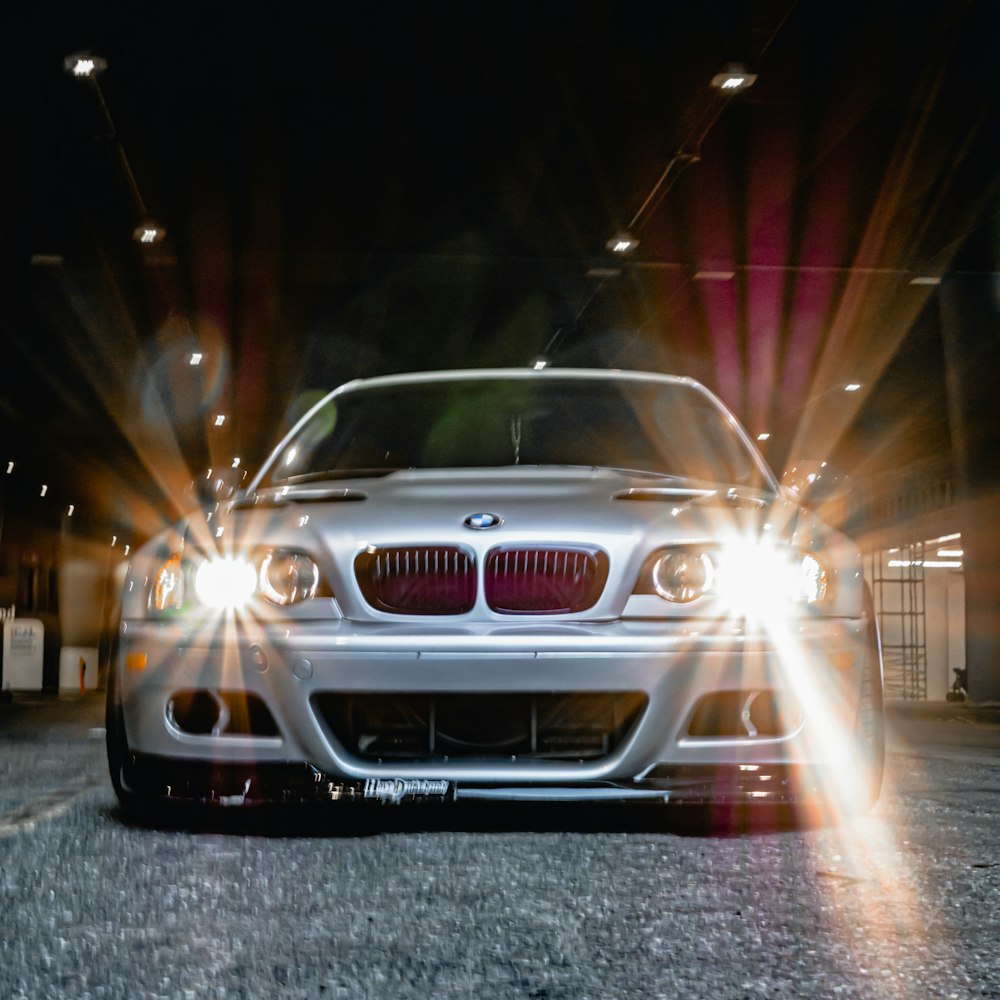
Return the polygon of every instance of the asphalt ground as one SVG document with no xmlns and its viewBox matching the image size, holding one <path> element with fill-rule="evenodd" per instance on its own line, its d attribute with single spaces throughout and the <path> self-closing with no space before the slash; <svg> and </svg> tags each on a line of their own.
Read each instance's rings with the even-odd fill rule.
<svg viewBox="0 0 1000 1000">
<path fill-rule="evenodd" d="M 1000 997 L 1000 708 L 952 704 L 890 705 L 886 785 L 877 806 L 865 816 L 766 817 L 752 824 L 676 816 L 664 809 L 380 807 L 364 815 L 328 809 L 243 817 L 225 824 L 190 821 L 136 825 L 117 812 L 104 757 L 102 695 L 18 696 L 0 706 L 0 997 L 6 998 L 459 998 L 556 998 Z"/>
</svg>

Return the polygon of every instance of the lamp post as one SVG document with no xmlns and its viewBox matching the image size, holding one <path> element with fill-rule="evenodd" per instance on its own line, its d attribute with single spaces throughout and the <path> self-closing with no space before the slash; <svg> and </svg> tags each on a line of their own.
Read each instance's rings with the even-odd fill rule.
<svg viewBox="0 0 1000 1000">
<path fill-rule="evenodd" d="M 141 245 L 146 246 L 162 243 L 166 236 L 166 229 L 152 218 L 145 204 L 129 161 L 116 129 L 99 82 L 99 76 L 109 68 L 106 60 L 88 52 L 79 52 L 66 57 L 63 63 L 65 71 L 75 78 L 87 82 L 93 90 L 108 130 L 107 138 L 114 142 L 122 170 L 133 198 L 139 222 L 132 232 L 132 238 Z"/>
<path fill-rule="evenodd" d="M 639 246 L 636 234 L 666 195 L 683 168 L 700 160 L 702 146 L 709 131 L 718 119 L 731 97 L 748 89 L 757 81 L 757 75 L 749 72 L 741 65 L 732 63 L 712 78 L 709 85 L 716 91 L 716 98 L 710 102 L 689 134 L 669 161 L 651 190 L 624 230 L 616 234 L 605 245 L 615 254 L 627 254 Z"/>
</svg>

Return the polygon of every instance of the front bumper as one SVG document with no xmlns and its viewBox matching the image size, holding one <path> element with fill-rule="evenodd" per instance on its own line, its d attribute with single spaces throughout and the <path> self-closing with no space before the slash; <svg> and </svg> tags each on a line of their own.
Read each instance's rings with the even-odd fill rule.
<svg viewBox="0 0 1000 1000">
<path fill-rule="evenodd" d="M 197 629 L 178 623 L 128 621 L 122 627 L 118 668 L 126 738 L 132 758 L 123 778 L 135 793 L 236 804 L 258 801 L 409 801 L 415 799 L 730 801 L 785 801 L 843 766 L 853 747 L 859 691 L 872 654 L 870 622 L 863 619 L 806 619 L 778 632 L 751 632 L 730 624 L 619 622 L 605 624 L 443 628 L 436 626 L 296 622 L 279 628 L 223 622 Z M 333 698 L 464 698 L 486 705 L 491 697 L 530 700 L 582 694 L 639 697 L 641 708 L 603 753 L 473 752 L 458 756 L 428 749 L 418 754 L 376 755 L 348 744 L 319 706 Z M 267 725 L 195 726 L 177 718 L 178 696 L 203 691 L 224 706 L 235 692 L 266 708 Z M 792 706 L 778 726 L 761 730 L 748 710 L 714 728 L 705 722 L 704 704 L 723 698 L 740 707 L 754 692 Z"/>
<path fill-rule="evenodd" d="M 197 762 L 132 754 L 122 774 L 129 792 L 147 799 L 171 800 L 223 807 L 281 804 L 314 805 L 331 803 L 380 804 L 467 802 L 575 803 L 598 802 L 696 805 L 719 804 L 785 805 L 822 795 L 823 783 L 814 779 L 809 768 L 776 765 L 768 767 L 716 766 L 658 767 L 655 774 L 631 781 L 582 782 L 571 785 L 549 784 L 482 784 L 431 779 L 368 779 L 361 781 L 330 776 L 305 763 L 232 763 Z"/>
</svg>

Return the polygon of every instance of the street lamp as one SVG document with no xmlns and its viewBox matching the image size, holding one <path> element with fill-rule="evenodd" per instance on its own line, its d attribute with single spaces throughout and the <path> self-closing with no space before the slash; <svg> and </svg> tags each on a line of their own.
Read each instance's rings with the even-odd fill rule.
<svg viewBox="0 0 1000 1000">
<path fill-rule="evenodd" d="M 105 58 L 82 52 L 65 57 L 63 64 L 66 72 L 78 79 L 87 80 L 91 85 L 96 96 L 109 133 L 107 137 L 115 142 L 123 172 L 132 194 L 140 222 L 131 235 L 135 241 L 143 245 L 153 245 L 161 243 L 166 237 L 166 229 L 151 218 L 143 200 L 130 163 L 120 140 L 97 77 L 108 68 Z"/>
<path fill-rule="evenodd" d="M 150 245 L 162 242 L 166 236 L 166 230 L 153 220 L 148 219 L 139 224 L 133 232 L 133 239 L 141 244 Z"/>
<path fill-rule="evenodd" d="M 757 75 L 747 72 L 742 65 L 730 63 L 722 72 L 715 75 L 710 82 L 712 87 L 718 90 L 725 95 L 730 96 L 748 89 L 757 81 Z"/>
<path fill-rule="evenodd" d="M 67 56 L 64 60 L 64 69 L 73 76 L 79 78 L 94 78 L 98 74 L 106 70 L 107 62 L 103 58 L 82 52 Z"/>
<path fill-rule="evenodd" d="M 646 198 L 629 223 L 627 229 L 616 234 L 606 245 L 607 249 L 620 254 L 628 253 L 638 245 L 638 240 L 633 234 L 641 227 L 669 190 L 681 170 L 686 166 L 699 161 L 701 147 L 709 131 L 729 101 L 712 100 L 711 105 L 703 113 L 690 134 L 668 163 Z M 757 75 L 749 72 L 740 64 L 730 63 L 710 80 L 710 85 L 724 98 L 728 98 L 749 88 L 757 81 Z"/>
<path fill-rule="evenodd" d="M 636 249 L 639 244 L 639 240 L 629 232 L 625 231 L 620 231 L 607 241 L 606 248 L 612 252 L 618 254 L 626 254 L 631 252 Z"/>
</svg>

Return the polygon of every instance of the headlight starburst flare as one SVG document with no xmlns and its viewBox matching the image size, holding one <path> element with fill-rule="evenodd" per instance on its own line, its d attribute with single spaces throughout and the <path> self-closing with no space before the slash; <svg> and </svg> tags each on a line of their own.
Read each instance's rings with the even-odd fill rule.
<svg viewBox="0 0 1000 1000">
<path fill-rule="evenodd" d="M 307 554 L 291 550 L 272 549 L 245 555 L 214 555 L 204 559 L 187 561 L 180 554 L 174 553 L 162 564 L 152 582 L 149 599 L 149 608 L 157 612 L 180 611 L 187 605 L 191 582 L 198 604 L 213 610 L 237 609 L 245 606 L 258 597 L 278 606 L 292 605 L 316 596 L 321 587 L 321 574 L 318 566 Z"/>
<path fill-rule="evenodd" d="M 719 547 L 678 547 L 662 553 L 651 566 L 651 590 L 670 603 L 686 604 L 706 596 L 714 596 L 734 613 L 762 616 L 824 601 L 829 595 L 829 580 L 825 567 L 815 555 L 794 549 L 761 542 L 731 542 Z"/>
<path fill-rule="evenodd" d="M 195 590 L 199 599 L 209 607 L 217 609 L 241 607 L 252 599 L 255 593 L 257 584 L 257 572 L 253 564 L 244 558 L 228 556 L 220 559 L 207 560 L 199 566 L 195 576 Z"/>
</svg>

